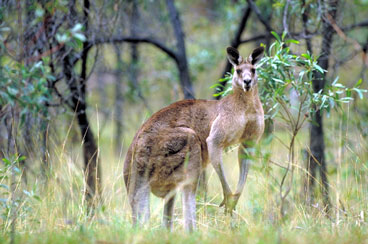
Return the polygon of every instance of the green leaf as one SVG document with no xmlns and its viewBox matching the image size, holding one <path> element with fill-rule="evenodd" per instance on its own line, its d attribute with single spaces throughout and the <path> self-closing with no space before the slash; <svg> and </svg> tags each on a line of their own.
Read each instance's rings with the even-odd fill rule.
<svg viewBox="0 0 368 244">
<path fill-rule="evenodd" d="M 212 89 L 218 87 L 224 87 L 222 84 L 218 83 L 215 84 L 211 86 L 210 85 L 210 89 Z"/>
<path fill-rule="evenodd" d="M 296 40 L 292 39 L 288 39 L 290 40 L 286 40 L 285 43 L 289 44 L 290 43 L 299 44 L 300 42 Z"/>
<path fill-rule="evenodd" d="M 26 158 L 26 156 L 22 155 L 24 156 L 20 156 L 17 161 L 20 162 L 20 161 L 24 161 Z"/>
<path fill-rule="evenodd" d="M 348 89 L 346 91 L 346 97 L 351 97 L 351 91 L 352 90 Z"/>
<path fill-rule="evenodd" d="M 314 67 L 316 69 L 321 73 L 322 73 L 322 74 L 326 71 L 322 69 L 319 65 L 315 64 Z"/>
<path fill-rule="evenodd" d="M 9 159 L 5 158 L 3 158 L 2 161 L 8 166 L 12 165 L 11 164 L 11 161 Z"/>
<path fill-rule="evenodd" d="M 280 39 L 284 40 L 287 34 L 287 32 L 285 30 L 282 34 L 282 38 Z"/>
<path fill-rule="evenodd" d="M 276 39 L 279 43 L 281 43 L 281 39 L 279 35 L 274 31 L 271 31 L 271 33 Z"/>
<path fill-rule="evenodd" d="M 359 87 L 361 84 L 363 80 L 361 79 L 357 80 L 359 81 L 353 86 L 355 87 Z"/>
<path fill-rule="evenodd" d="M 311 55 L 310 57 L 309 53 L 305 53 L 301 54 L 301 56 L 307 59 L 311 59 Z"/>
</svg>

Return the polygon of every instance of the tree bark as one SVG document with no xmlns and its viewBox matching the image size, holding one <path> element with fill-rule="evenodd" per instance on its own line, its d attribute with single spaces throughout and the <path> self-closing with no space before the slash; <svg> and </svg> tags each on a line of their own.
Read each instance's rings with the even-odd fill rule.
<svg viewBox="0 0 368 244">
<path fill-rule="evenodd" d="M 130 46 L 130 53 L 131 57 L 130 64 L 130 69 L 128 73 L 130 78 L 131 83 L 138 96 L 142 101 L 147 109 L 151 111 L 147 101 L 144 97 L 142 93 L 142 91 L 139 84 L 139 60 L 140 56 L 139 55 L 138 44 L 136 43 L 131 43 Z M 137 36 L 139 35 L 139 31 L 137 27 L 137 24 L 139 21 L 138 0 L 132 0 L 132 10 L 130 18 L 130 32 L 131 36 Z"/>
<path fill-rule="evenodd" d="M 194 99 L 195 97 L 190 76 L 186 53 L 184 34 L 181 23 L 179 13 L 176 8 L 173 0 L 166 0 L 167 7 L 170 19 L 174 32 L 177 44 L 177 51 L 178 61 L 177 63 L 179 71 L 180 83 L 183 90 L 185 100 L 186 99 Z"/>
<path fill-rule="evenodd" d="M 115 131 L 116 129 L 115 136 L 115 151 L 116 155 L 120 155 L 122 151 L 122 141 L 124 125 L 123 123 L 124 119 L 124 112 L 123 108 L 124 102 L 123 90 L 122 81 L 122 77 L 123 61 L 121 55 L 120 49 L 118 45 L 114 45 L 117 61 L 116 69 L 115 74 Z"/>
<path fill-rule="evenodd" d="M 88 211 L 93 211 L 95 204 L 98 202 L 101 191 L 101 187 L 100 166 L 98 162 L 98 149 L 95 140 L 87 115 L 86 93 L 87 71 L 87 64 L 88 54 L 90 47 L 88 42 L 84 42 L 81 57 L 82 64 L 81 65 L 81 73 L 78 77 L 74 72 L 73 52 L 63 57 L 63 70 L 71 95 L 71 107 L 76 114 L 79 127 L 83 143 L 83 148 L 84 170 L 86 186 L 85 197 L 89 208 Z M 83 11 L 84 15 L 83 18 L 85 26 L 85 31 L 87 38 L 89 29 L 88 16 L 90 4 L 89 0 L 83 0 Z M 75 8 L 74 10 L 75 1 L 70 1 L 70 7 L 71 15 L 75 14 Z M 75 16 L 71 16 L 71 22 L 75 21 Z"/>
<path fill-rule="evenodd" d="M 232 47 L 237 48 L 240 46 L 241 42 L 241 37 L 244 31 L 248 20 L 251 13 L 251 9 L 248 4 L 248 6 L 243 10 L 243 15 L 236 31 L 235 36 L 231 41 L 230 44 Z M 232 66 L 231 64 L 227 59 L 225 67 L 220 78 L 224 78 L 227 73 L 231 72 Z M 215 93 L 221 92 L 224 90 L 226 83 L 227 82 L 220 82 L 221 86 L 217 89 L 216 89 Z M 221 98 L 221 96 L 217 96 L 216 98 L 217 100 Z"/>
<path fill-rule="evenodd" d="M 307 183 L 308 184 L 307 188 L 312 194 L 314 185 L 315 171 L 317 167 L 320 173 L 322 184 L 321 183 L 324 206 L 325 205 L 327 211 L 330 204 L 326 162 L 324 153 L 325 149 L 323 123 L 323 114 L 318 110 L 313 116 L 313 123 L 311 123 L 310 132 L 310 149 L 311 151 L 309 159 L 309 164 L 308 168 L 309 172 Z M 329 59 L 333 38 L 334 30 L 328 19 L 331 18 L 335 20 L 338 6 L 338 0 L 325 0 L 323 2 L 327 11 L 322 15 L 324 15 L 322 19 L 323 29 L 322 46 L 320 55 L 318 59 L 318 63 L 324 71 L 329 69 Z M 324 89 L 326 82 L 325 73 L 315 72 L 314 76 L 313 85 L 314 93 Z"/>
</svg>

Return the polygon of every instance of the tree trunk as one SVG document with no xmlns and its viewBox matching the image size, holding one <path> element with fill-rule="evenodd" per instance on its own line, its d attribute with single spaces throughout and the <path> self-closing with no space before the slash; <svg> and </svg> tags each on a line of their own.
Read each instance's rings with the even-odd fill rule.
<svg viewBox="0 0 368 244">
<path fill-rule="evenodd" d="M 121 51 L 118 45 L 116 45 L 118 44 L 114 45 L 116 56 L 117 54 L 117 62 L 115 74 L 115 131 L 116 129 L 115 136 L 115 151 L 116 155 L 120 155 L 122 151 L 122 143 L 123 131 L 124 127 L 123 123 L 124 115 L 123 117 L 124 112 L 123 108 L 124 100 L 123 92 L 122 79 L 122 70 L 123 62 L 120 51 Z"/>
<path fill-rule="evenodd" d="M 186 99 L 194 99 L 195 97 L 194 91 L 193 89 L 188 66 L 186 53 L 184 32 L 183 32 L 179 14 L 174 4 L 173 0 L 166 0 L 167 7 L 171 23 L 173 27 L 176 40 L 177 44 L 177 55 L 178 59 L 177 63 L 179 71 L 180 83 L 183 90 L 185 100 Z"/>
<path fill-rule="evenodd" d="M 130 81 L 139 98 L 141 99 L 145 106 L 150 112 L 151 110 L 147 101 L 144 97 L 142 93 L 141 89 L 139 85 L 139 54 L 138 45 L 137 43 L 134 43 L 130 44 L 130 57 L 131 55 L 130 64 L 130 69 L 128 73 L 129 75 Z M 132 0 L 132 10 L 130 18 L 130 32 L 131 36 L 137 36 L 139 35 L 139 31 L 137 27 L 137 24 L 139 21 L 138 0 Z"/>
<path fill-rule="evenodd" d="M 86 93 L 87 71 L 87 62 L 89 49 L 88 46 L 88 42 L 83 42 L 83 50 L 81 56 L 81 73 L 79 77 L 73 72 L 74 65 L 71 61 L 72 53 L 65 56 L 63 60 L 63 71 L 70 91 L 72 96 L 71 97 L 72 102 L 71 105 L 73 110 L 76 114 L 79 127 L 83 143 L 83 149 L 84 169 L 86 186 L 85 197 L 89 208 L 88 211 L 93 211 L 95 205 L 99 200 L 101 192 L 101 185 L 100 166 L 98 162 L 98 150 L 96 144 L 87 115 Z M 86 36 L 88 37 L 89 26 L 88 17 L 89 9 L 90 5 L 89 0 L 83 0 L 83 7 L 85 30 Z M 71 13 L 74 8 L 75 1 L 71 1 Z"/>
<path fill-rule="evenodd" d="M 78 123 L 83 141 L 83 151 L 84 165 L 84 169 L 86 180 L 86 188 L 85 197 L 90 207 L 97 202 L 101 192 L 101 181 L 100 177 L 101 173 L 100 170 L 100 166 L 98 162 L 98 149 L 96 145 L 95 141 L 87 116 L 86 111 L 86 107 L 82 105 L 78 105 L 76 109 Z"/>
<path fill-rule="evenodd" d="M 324 152 L 325 150 L 323 123 L 323 114 L 318 110 L 313 116 L 313 122 L 310 129 L 310 146 L 311 154 L 309 160 L 310 164 L 308 168 L 309 172 L 307 183 L 309 185 L 305 188 L 309 190 L 308 194 L 313 194 L 314 180 L 316 175 L 315 171 L 317 167 L 320 173 L 322 184 L 321 183 L 324 206 L 325 205 L 327 211 L 330 204 L 329 199 L 329 195 L 327 171 Z M 337 12 L 338 0 L 325 0 L 324 2 L 326 11 L 323 18 L 322 17 L 323 29 L 322 46 L 320 56 L 318 59 L 318 63 L 324 71 L 329 69 L 329 59 L 334 31 L 333 27 L 329 21 L 329 17 L 335 21 Z M 318 92 L 325 87 L 326 79 L 325 75 L 315 71 L 313 85 L 314 92 Z"/>
<path fill-rule="evenodd" d="M 251 9 L 248 5 L 243 11 L 243 15 L 239 24 L 234 38 L 231 42 L 230 45 L 235 48 L 238 48 L 241 43 L 241 37 L 244 31 L 248 20 L 251 13 Z M 224 69 L 220 78 L 224 78 L 227 73 L 231 72 L 232 66 L 230 62 L 226 59 L 226 65 Z M 224 89 L 226 85 L 226 84 L 225 80 L 224 82 L 220 82 L 221 86 L 217 89 L 216 89 L 215 93 L 222 92 Z M 222 96 L 217 96 L 216 99 L 220 99 L 221 97 Z"/>
</svg>

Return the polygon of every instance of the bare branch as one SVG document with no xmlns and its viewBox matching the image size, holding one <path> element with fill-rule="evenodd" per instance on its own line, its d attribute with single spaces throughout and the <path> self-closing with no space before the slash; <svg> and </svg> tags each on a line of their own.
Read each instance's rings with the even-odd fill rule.
<svg viewBox="0 0 368 244">
<path fill-rule="evenodd" d="M 316 32 L 310 33 L 308 32 L 304 33 L 304 30 L 301 32 L 290 33 L 291 37 L 292 35 L 294 39 L 310 39 L 315 36 L 321 35 L 324 33 L 322 32 Z M 368 27 L 368 19 L 355 24 L 354 24 L 344 27 L 340 27 L 341 30 L 345 32 L 351 31 L 357 28 Z M 241 41 L 240 43 L 242 44 L 255 41 L 261 40 L 266 38 L 267 37 L 272 37 L 274 36 L 270 33 L 266 33 L 268 32 L 261 34 L 242 40 Z M 283 33 L 277 33 L 280 35 Z"/>
<path fill-rule="evenodd" d="M 93 46 L 93 45 L 108 44 L 113 44 L 126 42 L 131 43 L 145 43 L 150 44 L 156 47 L 167 54 L 170 57 L 175 60 L 176 63 L 179 63 L 179 59 L 176 53 L 171 49 L 161 42 L 153 38 L 149 37 L 142 37 L 122 36 L 114 36 L 116 37 L 106 38 L 97 38 L 91 41 L 89 41 L 89 48 Z"/>
<path fill-rule="evenodd" d="M 271 26 L 270 26 L 268 21 L 265 19 L 263 17 L 261 13 L 261 12 L 257 6 L 254 2 L 253 0 L 247 0 L 248 3 L 253 12 L 257 15 L 258 18 L 265 27 L 268 32 L 272 31 L 272 30 Z"/>
<path fill-rule="evenodd" d="M 248 6 L 242 10 L 243 14 L 243 15 L 236 31 L 234 39 L 230 42 L 230 45 L 235 48 L 237 48 L 242 44 L 241 39 L 241 37 L 244 32 L 246 25 L 251 13 L 251 9 L 248 4 Z M 232 65 L 227 59 L 226 64 L 226 65 L 222 73 L 221 78 L 225 77 L 226 73 L 231 72 Z M 223 91 L 224 87 L 225 89 L 226 81 L 222 82 L 219 83 L 223 85 L 224 86 L 219 88 L 221 89 L 215 91 L 215 93 Z M 221 97 L 222 96 L 217 96 L 216 99 L 220 99 Z"/>
</svg>

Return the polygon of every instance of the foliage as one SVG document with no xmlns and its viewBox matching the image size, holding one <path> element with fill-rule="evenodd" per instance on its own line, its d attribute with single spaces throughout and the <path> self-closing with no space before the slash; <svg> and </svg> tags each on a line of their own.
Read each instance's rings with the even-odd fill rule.
<svg viewBox="0 0 368 244">
<path fill-rule="evenodd" d="M 45 103 L 50 100 L 51 92 L 47 85 L 47 79 L 55 79 L 49 73 L 49 67 L 45 66 L 41 60 L 30 67 L 28 67 L 20 63 L 16 63 L 15 65 L 5 65 L 0 67 L 0 106 L 4 106 L 8 104 L 12 106 L 18 105 L 21 110 L 20 115 L 22 124 L 24 121 L 24 117 L 27 112 L 38 113 L 46 109 Z"/>
<path fill-rule="evenodd" d="M 295 154 L 295 139 L 308 117 L 318 111 L 326 111 L 329 115 L 332 108 L 340 108 L 342 103 L 347 103 L 353 100 L 351 92 L 355 92 L 363 99 L 363 93 L 367 91 L 359 88 L 363 80 L 358 81 L 353 88 L 349 88 L 338 82 L 338 77 L 329 85 L 322 90 L 315 92 L 313 86 L 313 81 L 318 78 L 317 73 L 325 74 L 327 71 L 322 69 L 318 64 L 317 57 L 313 57 L 310 53 L 303 53 L 299 55 L 293 54 L 288 46 L 290 44 L 299 44 L 298 40 L 285 40 L 286 32 L 280 37 L 276 32 L 272 32 L 276 41 L 272 43 L 257 67 L 258 81 L 260 85 L 260 97 L 265 109 L 265 120 L 277 118 L 286 124 L 290 132 L 291 138 L 286 145 L 288 152 L 288 161 L 287 166 L 284 166 L 285 171 L 281 178 L 279 185 L 280 201 L 280 216 L 284 216 L 284 208 L 285 200 L 291 190 L 294 178 L 294 169 L 296 165 Z M 232 77 L 231 74 L 220 80 L 220 82 L 227 80 L 227 88 L 222 92 L 215 95 L 225 96 L 232 92 L 231 81 Z M 290 180 L 290 184 L 284 189 L 289 172 L 291 172 Z M 266 152 L 264 160 L 270 160 L 270 154 Z M 211 88 L 221 86 L 221 84 L 216 84 Z M 262 154 L 258 151 L 256 157 Z M 283 163 L 277 163 L 279 166 Z"/>
<path fill-rule="evenodd" d="M 22 172 L 19 165 L 21 162 L 25 160 L 25 156 L 21 156 L 13 155 L 12 158 L 3 158 L 0 167 L 0 217 L 2 221 L 2 230 L 6 230 L 9 226 L 13 220 L 14 216 L 11 215 L 15 211 L 21 213 L 16 216 L 19 217 L 25 217 L 31 210 L 30 201 L 34 200 L 41 201 L 40 197 L 35 193 L 35 188 L 31 191 L 23 190 L 20 192 L 18 192 L 19 185 L 21 181 Z"/>
<path fill-rule="evenodd" d="M 265 119 L 274 118 L 278 115 L 291 122 L 293 121 L 292 115 L 293 111 L 307 116 L 319 110 L 326 111 L 328 115 L 333 108 L 341 108 L 341 103 L 347 103 L 353 100 L 353 92 L 356 92 L 361 100 L 366 90 L 359 88 L 362 83 L 361 78 L 351 89 L 338 82 L 338 77 L 330 84 L 318 92 L 314 92 L 312 83 L 315 78 L 316 71 L 323 74 L 328 71 L 322 69 L 317 62 L 317 57 L 313 56 L 308 52 L 299 55 L 293 54 L 287 45 L 292 44 L 299 45 L 299 41 L 291 39 L 285 40 L 286 32 L 281 37 L 275 32 L 271 32 L 275 37 L 276 41 L 272 43 L 257 67 L 258 80 L 260 87 L 260 97 L 266 109 L 265 114 Z M 231 82 L 232 78 L 232 74 L 228 74 L 227 76 L 219 80 L 220 82 L 227 81 L 226 89 L 222 92 L 216 94 L 213 96 L 225 96 L 232 92 Z M 292 93 L 296 94 L 299 101 L 296 105 L 292 103 L 290 96 Z M 214 88 L 222 86 L 219 82 L 210 88 Z M 282 115 L 279 110 L 283 107 L 287 110 L 281 110 Z M 289 115 L 284 114 L 289 113 Z"/>
</svg>

